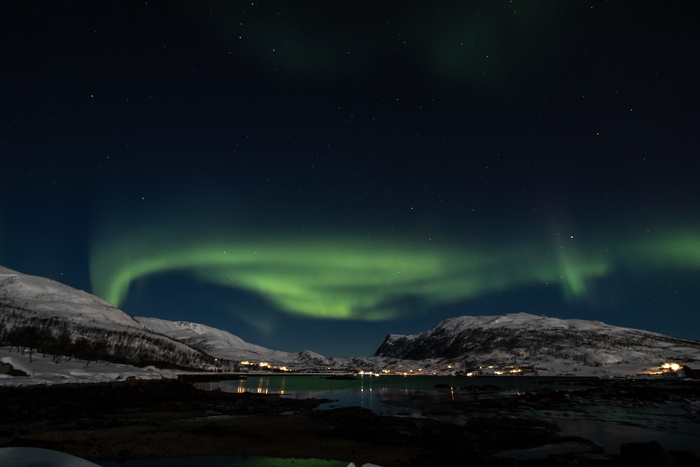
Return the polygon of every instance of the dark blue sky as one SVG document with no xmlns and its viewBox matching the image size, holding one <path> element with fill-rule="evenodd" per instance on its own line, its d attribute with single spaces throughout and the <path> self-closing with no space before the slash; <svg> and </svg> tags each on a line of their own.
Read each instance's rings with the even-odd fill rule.
<svg viewBox="0 0 700 467">
<path fill-rule="evenodd" d="M 102 296 L 133 315 L 199 322 L 225 329 L 249 341 L 281 350 L 311 349 L 327 355 L 372 354 L 387 333 L 416 333 L 450 316 L 521 312 L 587 319 L 699 339 L 700 234 L 697 147 L 698 70 L 692 64 L 700 51 L 693 2 L 632 2 L 448 2 L 412 7 L 402 3 L 256 2 L 9 2 L 0 5 L 2 51 L 0 264 L 26 273 L 49 277 Z"/>
</svg>

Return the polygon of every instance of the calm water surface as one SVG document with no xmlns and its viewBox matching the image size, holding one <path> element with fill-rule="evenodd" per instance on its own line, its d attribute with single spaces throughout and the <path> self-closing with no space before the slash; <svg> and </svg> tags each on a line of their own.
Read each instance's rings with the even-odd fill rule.
<svg viewBox="0 0 700 467">
<path fill-rule="evenodd" d="M 412 376 L 363 376 L 353 380 L 332 380 L 323 376 L 273 375 L 269 376 L 250 376 L 247 380 L 197 383 L 197 387 L 204 389 L 219 389 L 226 392 L 248 392 L 266 394 L 277 394 L 292 398 L 322 398 L 334 401 L 318 407 L 322 409 L 353 406 L 363 407 L 381 415 L 433 418 L 448 423 L 463 424 L 468 416 L 451 408 L 451 402 L 472 400 L 545 389 L 560 390 L 582 389 L 592 386 L 596 380 L 589 378 L 552 378 L 516 376 L 482 377 Z M 590 406 L 589 417 L 576 413 L 533 412 L 528 415 L 557 423 L 565 436 L 578 436 L 591 440 L 610 453 L 618 453 L 621 443 L 657 440 L 669 449 L 690 450 L 700 454 L 700 421 L 678 421 L 688 416 L 670 407 L 651 413 L 640 410 L 611 412 L 610 408 Z M 607 416 L 594 416 L 598 409 Z"/>
<path fill-rule="evenodd" d="M 323 409 L 352 406 L 364 407 L 382 415 L 434 418 L 445 422 L 460 424 L 466 420 L 465 416 L 450 409 L 451 402 L 545 389 L 580 389 L 590 387 L 595 380 L 584 378 L 500 377 L 364 376 L 354 380 L 334 380 L 321 376 L 279 375 L 249 376 L 246 380 L 194 383 L 197 388 L 208 390 L 218 389 L 227 392 L 248 392 L 266 394 L 276 394 L 291 398 L 322 398 L 334 400 L 319 407 Z M 533 412 L 530 416 L 556 423 L 561 427 L 563 436 L 578 436 L 590 440 L 611 454 L 618 454 L 620 444 L 628 442 L 660 441 L 667 449 L 689 450 L 700 454 L 700 421 L 677 422 L 687 415 L 670 409 L 665 413 L 642 413 L 645 411 L 629 411 L 610 414 L 610 408 L 601 407 L 600 411 L 607 411 L 608 417 L 586 418 L 577 413 L 551 411 Z M 210 465 L 218 467 L 258 467 L 296 465 L 296 459 L 245 458 L 225 457 L 196 457 L 192 458 L 140 460 L 122 462 L 105 462 L 103 467 L 193 467 L 197 465 Z M 313 460 L 313 467 L 345 467 L 348 462 Z M 634 418 L 637 426 L 629 425 Z M 659 429 L 665 425 L 672 429 Z"/>
<path fill-rule="evenodd" d="M 417 417 L 427 416 L 426 410 L 436 405 L 444 405 L 454 401 L 467 400 L 553 387 L 574 389 L 588 387 L 592 380 L 583 378 L 575 379 L 531 377 L 491 377 L 427 376 L 363 376 L 350 380 L 336 380 L 321 376 L 281 375 L 252 376 L 244 380 L 214 382 L 208 383 L 196 383 L 195 387 L 208 390 L 219 389 L 225 392 L 248 392 L 264 394 L 276 394 L 296 399 L 313 398 L 331 399 L 335 402 L 322 405 L 320 409 L 329 408 L 357 406 L 369 409 L 380 415 L 401 415 Z"/>
</svg>

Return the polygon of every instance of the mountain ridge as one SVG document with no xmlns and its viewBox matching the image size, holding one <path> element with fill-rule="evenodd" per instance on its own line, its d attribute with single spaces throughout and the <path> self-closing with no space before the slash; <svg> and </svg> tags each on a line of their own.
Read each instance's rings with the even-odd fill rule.
<svg viewBox="0 0 700 467">
<path fill-rule="evenodd" d="M 168 336 L 205 352 L 214 357 L 223 359 L 241 361 L 250 360 L 283 363 L 289 360 L 291 353 L 267 348 L 247 342 L 232 333 L 202 324 L 185 321 L 171 321 L 157 318 L 135 317 L 135 320 L 151 331 Z"/>
<path fill-rule="evenodd" d="M 211 365 L 211 357 L 181 342 L 149 331 L 140 323 L 124 312 L 96 296 L 46 278 L 25 274 L 0 266 L 0 341 L 2 345 L 24 347 L 47 353 L 92 360 L 101 360 L 145 366 L 153 364 L 184 368 L 192 367 L 203 368 Z"/>
<path fill-rule="evenodd" d="M 657 365 L 669 360 L 680 360 L 688 363 L 700 361 L 700 342 L 668 336 L 653 332 L 610 325 L 598 321 L 552 318 L 523 313 L 492 316 L 463 316 L 450 318 L 439 323 L 430 330 L 411 335 L 388 335 L 375 353 L 375 357 L 386 357 L 418 361 L 434 359 L 453 362 L 466 370 L 472 367 L 478 367 L 508 364 L 518 367 L 543 367 L 548 363 L 559 366 L 599 368 L 631 365 L 646 367 Z"/>
<path fill-rule="evenodd" d="M 529 369 L 531 374 L 557 375 L 561 374 L 600 375 L 635 374 L 645 368 L 656 367 L 663 362 L 672 361 L 696 365 L 700 360 L 700 342 L 668 336 L 648 331 L 609 325 L 599 321 L 553 318 L 522 313 L 487 316 L 464 315 L 443 320 L 430 330 L 410 335 L 388 334 L 373 356 L 349 358 L 328 358 L 310 350 L 292 353 L 270 349 L 247 342 L 232 333 L 199 323 L 130 316 L 98 297 L 49 279 L 27 275 L 0 266 L 0 345 L 35 345 L 44 352 L 144 365 L 153 364 L 201 370 L 240 370 L 239 363 L 245 361 L 291 367 L 299 371 L 386 371 L 400 373 L 415 371 L 464 374 L 477 370 L 511 368 Z"/>
<path fill-rule="evenodd" d="M 264 362 L 280 366 L 292 364 L 300 367 L 326 368 L 332 361 L 310 349 L 293 353 L 270 349 L 247 342 L 232 333 L 202 324 L 183 321 L 171 321 L 155 318 L 133 317 L 96 296 L 47 278 L 25 274 L 0 266 L 0 345 L 34 346 L 45 353 L 61 352 L 65 355 L 142 364 L 156 363 L 202 370 L 238 370 L 240 361 Z M 156 342 L 162 349 L 155 348 Z"/>
<path fill-rule="evenodd" d="M 144 327 L 129 315 L 106 301 L 94 295 L 47 278 L 25 274 L 0 266 L 0 300 L 22 302 L 33 310 L 49 311 L 54 314 L 69 316 L 73 319 L 82 322 L 98 322 L 104 325 L 122 325 L 140 329 Z"/>
</svg>

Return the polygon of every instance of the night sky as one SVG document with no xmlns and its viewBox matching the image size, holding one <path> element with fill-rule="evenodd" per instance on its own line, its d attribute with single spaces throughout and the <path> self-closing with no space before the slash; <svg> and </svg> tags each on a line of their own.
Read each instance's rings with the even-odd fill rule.
<svg viewBox="0 0 700 467">
<path fill-rule="evenodd" d="M 700 215 L 698 8 L 693 1 L 481 1 L 465 2 L 3 1 L 0 7 L 0 96 L 0 264 L 27 274 L 45 276 L 101 296 L 132 315 L 198 322 L 227 330 L 252 343 L 287 351 L 310 349 L 331 357 L 372 354 L 387 333 L 417 333 L 448 317 L 523 312 L 554 317 L 590 319 L 700 340 Z"/>
</svg>

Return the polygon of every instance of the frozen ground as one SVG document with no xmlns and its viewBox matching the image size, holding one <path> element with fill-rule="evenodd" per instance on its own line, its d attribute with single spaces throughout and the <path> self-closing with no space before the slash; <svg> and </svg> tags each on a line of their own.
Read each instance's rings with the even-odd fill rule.
<svg viewBox="0 0 700 467">
<path fill-rule="evenodd" d="M 618 453 L 620 445 L 629 442 L 640 442 L 659 441 L 666 449 L 677 450 L 691 450 L 700 456 L 700 407 L 698 402 L 686 401 L 682 402 L 667 402 L 644 406 L 615 406 L 608 404 L 603 405 L 599 404 L 583 405 L 577 410 L 535 410 L 530 415 L 540 419 L 551 421 L 560 426 L 562 436 L 578 436 L 592 441 L 608 453 Z"/>
<path fill-rule="evenodd" d="M 37 353 L 30 354 L 26 352 L 22 353 L 16 348 L 0 347 L 0 362 L 11 365 L 14 370 L 19 370 L 29 376 L 11 376 L 7 374 L 0 374 L 0 385 L 11 386 L 21 386 L 39 384 L 82 383 L 120 381 L 131 379 L 171 379 L 176 377 L 172 371 L 159 369 L 152 367 L 140 368 L 133 366 L 100 361 L 88 361 L 77 359 L 58 358 L 54 356 Z"/>
<path fill-rule="evenodd" d="M 0 464 L 4 467 L 100 467 L 99 465 L 78 457 L 57 451 L 47 449 L 26 447 L 12 447 L 8 448 L 0 448 Z"/>
<path fill-rule="evenodd" d="M 12 448 L 0 448 L 0 464 L 4 467 L 101 467 L 101 465 L 58 451 L 40 448 L 24 447 L 14 447 Z M 278 467 L 299 465 L 300 459 L 275 459 L 258 457 L 246 458 L 222 457 L 204 458 L 200 457 L 190 458 L 183 458 L 181 463 L 176 459 L 165 459 L 162 464 L 157 464 L 158 460 L 123 462 L 106 463 L 103 465 L 124 465 L 138 467 L 138 465 L 147 465 L 153 467 L 160 465 L 165 466 L 189 467 L 203 465 L 218 466 L 263 467 Z M 343 462 L 308 459 L 304 459 L 303 464 L 310 467 L 356 467 L 354 463 L 347 464 Z M 381 467 L 373 464 L 365 464 L 361 467 Z"/>
</svg>

